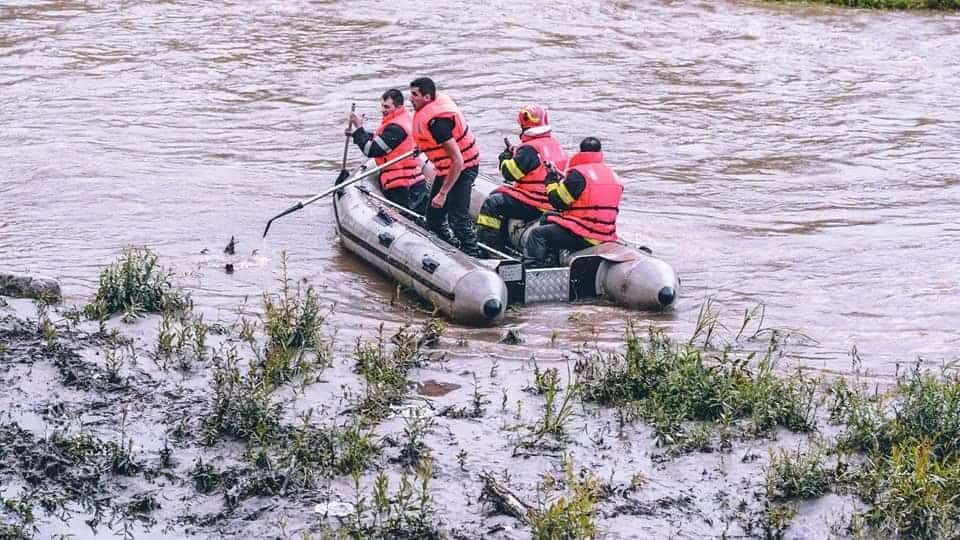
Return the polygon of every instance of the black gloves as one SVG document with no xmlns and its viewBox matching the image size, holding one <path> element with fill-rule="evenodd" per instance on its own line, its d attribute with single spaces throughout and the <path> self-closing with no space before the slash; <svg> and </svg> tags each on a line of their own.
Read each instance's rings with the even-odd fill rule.
<svg viewBox="0 0 960 540">
<path fill-rule="evenodd" d="M 548 217 L 552 216 L 553 215 L 560 215 L 555 212 L 547 211 L 545 211 L 542 215 L 539 220 L 539 225 L 544 225 L 548 224 Z"/>
<path fill-rule="evenodd" d="M 507 160 L 513 159 L 514 156 L 512 150 L 508 148 L 500 153 L 498 156 L 498 159 L 500 163 Z"/>
<path fill-rule="evenodd" d="M 556 183 L 560 181 L 560 175 L 554 170 L 550 170 L 546 175 L 544 181 L 547 185 L 548 184 Z"/>
</svg>

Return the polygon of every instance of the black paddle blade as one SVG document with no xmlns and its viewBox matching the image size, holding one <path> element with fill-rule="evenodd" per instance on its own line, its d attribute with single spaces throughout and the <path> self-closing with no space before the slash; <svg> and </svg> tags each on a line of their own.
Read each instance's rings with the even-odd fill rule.
<svg viewBox="0 0 960 540">
<path fill-rule="evenodd" d="M 346 169 L 342 169 L 340 173 L 334 183 L 335 185 L 340 183 L 347 179 L 350 175 L 348 171 Z"/>
<path fill-rule="evenodd" d="M 279 214 L 270 219 L 267 223 L 262 238 L 265 238 L 268 232 L 273 221 L 293 212 L 299 210 L 303 208 L 303 202 L 298 202 L 297 204 L 291 207 Z"/>
</svg>

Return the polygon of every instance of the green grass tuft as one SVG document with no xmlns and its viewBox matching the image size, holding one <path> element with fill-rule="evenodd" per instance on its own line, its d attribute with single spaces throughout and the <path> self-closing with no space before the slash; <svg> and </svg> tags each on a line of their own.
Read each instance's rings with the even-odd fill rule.
<svg viewBox="0 0 960 540">
<path fill-rule="evenodd" d="M 84 313 L 91 319 L 106 319 L 118 313 L 123 313 L 126 321 L 150 312 L 157 313 L 168 310 L 177 311 L 185 309 L 189 306 L 189 297 L 170 283 L 170 272 L 158 266 L 158 256 L 147 247 L 128 247 L 123 250 L 120 259 L 103 270 L 100 275 L 98 289 L 90 303 L 84 307 Z"/>
</svg>

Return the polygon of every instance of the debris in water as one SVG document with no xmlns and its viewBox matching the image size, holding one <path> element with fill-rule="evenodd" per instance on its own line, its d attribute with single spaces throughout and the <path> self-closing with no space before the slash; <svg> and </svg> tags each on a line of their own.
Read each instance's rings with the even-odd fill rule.
<svg viewBox="0 0 960 540">
<path fill-rule="evenodd" d="M 224 253 L 230 255 L 234 255 L 235 253 L 236 240 L 235 240 L 234 236 L 230 236 L 232 237 L 227 245 L 224 249 Z"/>
<path fill-rule="evenodd" d="M 461 385 L 447 382 L 436 381 L 431 379 L 417 383 L 417 390 L 418 394 L 430 397 L 437 397 L 445 395 L 461 387 Z"/>
<path fill-rule="evenodd" d="M 509 329 L 505 335 L 500 341 L 500 343 L 510 345 L 516 345 L 520 344 L 524 341 L 520 334 L 518 330 L 514 329 Z"/>
<path fill-rule="evenodd" d="M 234 265 L 228 262 L 225 266 L 225 273 L 230 274 L 234 273 Z"/>
<path fill-rule="evenodd" d="M 209 249 L 207 248 L 203 248 L 200 253 L 201 254 L 207 254 L 209 251 Z"/>
</svg>

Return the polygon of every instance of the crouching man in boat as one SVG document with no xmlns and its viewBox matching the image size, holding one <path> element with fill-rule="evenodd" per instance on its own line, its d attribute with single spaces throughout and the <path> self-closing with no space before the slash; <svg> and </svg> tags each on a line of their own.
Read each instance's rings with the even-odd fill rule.
<svg viewBox="0 0 960 540">
<path fill-rule="evenodd" d="M 444 94 L 437 93 L 435 82 L 425 76 L 411 81 L 410 88 L 411 98 L 415 111 L 413 122 L 413 134 L 416 145 L 434 165 L 436 172 L 430 195 L 430 203 L 426 212 L 427 228 L 445 240 L 453 241 L 444 223 L 446 218 L 464 253 L 475 257 L 480 255 L 474 223 L 469 214 L 471 190 L 478 173 L 479 161 L 479 147 L 462 114 L 454 102 Z"/>
<path fill-rule="evenodd" d="M 567 155 L 552 134 L 547 111 L 543 106 L 535 104 L 521 107 L 517 119 L 521 129 L 521 146 L 509 147 L 499 155 L 500 171 L 507 184 L 500 186 L 485 199 L 477 218 L 479 241 L 500 250 L 506 242 L 506 223 L 510 218 L 528 221 L 540 218 L 544 211 L 554 210 L 546 194 L 545 178 L 547 174 L 545 163 L 551 162 L 562 171 L 566 168 Z"/>
<path fill-rule="evenodd" d="M 580 142 L 580 151 L 569 159 L 567 168 L 563 177 L 550 163 L 545 179 L 547 196 L 551 204 L 560 213 L 547 213 L 541 221 L 547 224 L 538 227 L 529 234 L 525 247 L 528 267 L 544 267 L 561 250 L 575 251 L 603 243 L 617 240 L 616 221 L 623 189 L 620 179 L 603 161 L 600 141 L 593 137 L 587 137 Z"/>
<path fill-rule="evenodd" d="M 350 123 L 353 130 L 348 128 L 347 133 L 365 156 L 373 158 L 378 166 L 413 149 L 412 124 L 412 115 L 404 108 L 404 98 L 401 90 L 391 89 L 381 95 L 382 122 L 372 134 L 363 128 L 363 118 L 355 113 L 351 113 Z M 425 214 L 429 196 L 424 177 L 421 171 L 422 163 L 415 157 L 410 157 L 399 162 L 382 171 L 379 178 L 381 189 L 386 198 L 420 214 Z"/>
</svg>

